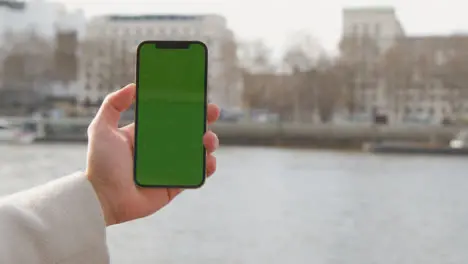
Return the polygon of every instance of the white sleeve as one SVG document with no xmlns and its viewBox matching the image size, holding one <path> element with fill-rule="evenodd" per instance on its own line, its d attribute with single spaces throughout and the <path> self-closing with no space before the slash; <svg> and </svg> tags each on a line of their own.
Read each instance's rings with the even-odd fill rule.
<svg viewBox="0 0 468 264">
<path fill-rule="evenodd" d="M 75 173 L 48 183 L 44 185 L 8 196 L 0 200 L 0 263 L 35 264 L 57 263 L 69 264 L 80 263 L 105 264 L 109 263 L 109 259 L 106 241 L 106 227 L 100 204 L 93 188 L 83 173 Z"/>
</svg>

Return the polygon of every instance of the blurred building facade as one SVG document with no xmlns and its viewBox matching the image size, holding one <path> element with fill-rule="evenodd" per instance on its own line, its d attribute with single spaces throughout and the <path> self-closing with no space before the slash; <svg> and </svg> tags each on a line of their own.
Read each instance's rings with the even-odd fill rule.
<svg viewBox="0 0 468 264">
<path fill-rule="evenodd" d="M 77 44 L 84 35 L 85 25 L 85 17 L 82 11 L 68 11 L 63 4 L 42 0 L 19 1 L 11 0 L 0 0 L 0 91 L 9 95 L 7 99 L 2 100 L 1 108 L 10 108 L 14 106 L 18 108 L 30 108 L 34 109 L 43 104 L 42 100 L 63 95 L 64 91 L 68 91 L 69 96 L 74 96 L 70 86 L 76 86 L 78 81 L 76 77 L 77 73 L 76 60 Z"/>
<path fill-rule="evenodd" d="M 200 40 L 207 44 L 209 50 L 208 55 L 208 86 L 210 100 L 217 103 L 224 108 L 238 108 L 242 106 L 243 83 L 241 74 L 235 66 L 237 62 L 235 40 L 232 32 L 227 26 L 225 18 L 217 15 L 142 15 L 138 16 L 120 15 L 110 15 L 93 18 L 87 25 L 86 36 L 80 51 L 80 77 L 82 90 L 76 92 L 78 100 L 87 104 L 95 104 L 102 100 L 106 94 L 134 80 L 135 76 L 135 54 L 138 44 L 145 40 Z"/>
<path fill-rule="evenodd" d="M 72 29 L 78 31 L 80 37 L 84 35 L 85 23 L 85 19 L 83 11 L 79 10 L 74 11 L 70 11 L 66 9 L 64 4 L 58 2 L 54 2 L 43 0 L 18 1 L 14 0 L 0 0 L 0 41 L 4 41 L 9 33 L 27 33 L 32 31 L 46 38 L 53 38 L 57 31 Z"/>
<path fill-rule="evenodd" d="M 464 77 L 468 72 L 468 35 L 432 36 L 407 36 L 396 43 L 385 59 L 387 72 L 385 97 L 387 101 L 382 106 L 391 111 L 398 120 L 411 119 L 417 119 L 439 121 L 445 118 L 465 118 L 468 113 L 468 78 Z M 388 71 L 394 76 L 389 76 Z"/>
<path fill-rule="evenodd" d="M 342 14 L 342 34 L 340 44 L 341 56 L 343 60 L 352 65 L 354 69 L 354 79 L 351 85 L 355 104 L 354 114 L 361 115 L 369 115 L 377 108 L 381 108 L 386 103 L 384 83 L 379 79 L 379 75 L 377 69 L 381 57 L 400 39 L 405 35 L 404 30 L 393 8 L 381 7 L 368 7 L 364 8 L 344 8 Z"/>
<path fill-rule="evenodd" d="M 403 37 L 405 34 L 404 30 L 394 8 L 388 7 L 370 7 L 368 8 L 347 8 L 343 9 L 342 20 L 342 34 L 343 38 L 356 38 L 361 41 L 366 38 L 369 38 L 373 40 L 377 47 L 377 54 L 381 54 L 393 46 L 399 38 Z M 353 54 L 346 54 L 347 56 L 351 56 Z"/>
<path fill-rule="evenodd" d="M 354 77 L 352 87 L 355 99 L 359 106 L 357 113 L 371 115 L 376 111 L 387 115 L 391 123 L 397 123 L 409 121 L 439 122 L 445 118 L 468 116 L 468 97 L 463 90 L 468 90 L 468 78 L 463 78 L 468 72 L 468 59 L 464 61 L 468 47 L 468 35 L 448 36 L 412 36 L 406 34 L 393 8 L 369 8 L 351 8 L 343 10 L 343 28 L 340 46 L 342 60 L 352 66 L 354 70 Z"/>
</svg>

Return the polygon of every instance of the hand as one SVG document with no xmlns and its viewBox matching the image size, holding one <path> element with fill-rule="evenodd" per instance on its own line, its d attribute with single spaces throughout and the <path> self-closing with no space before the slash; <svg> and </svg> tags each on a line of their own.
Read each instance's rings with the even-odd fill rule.
<svg viewBox="0 0 468 264">
<path fill-rule="evenodd" d="M 153 188 L 142 188 L 135 185 L 133 177 L 134 123 L 118 129 L 120 113 L 129 108 L 135 99 L 136 89 L 133 83 L 107 96 L 88 129 L 88 149 L 86 174 L 98 197 L 102 208 L 107 226 L 145 217 L 152 214 L 168 204 L 183 189 Z M 206 165 L 208 177 L 216 171 L 216 159 L 212 154 L 218 146 L 218 138 L 213 132 L 209 131 L 204 135 L 203 142 L 207 151 Z M 220 110 L 215 104 L 208 104 L 207 123 L 213 123 L 218 119 Z"/>
</svg>

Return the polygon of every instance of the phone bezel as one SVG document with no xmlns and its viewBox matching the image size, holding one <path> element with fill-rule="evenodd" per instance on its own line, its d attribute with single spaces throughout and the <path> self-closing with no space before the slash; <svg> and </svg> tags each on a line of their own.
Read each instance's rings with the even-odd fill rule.
<svg viewBox="0 0 468 264">
<path fill-rule="evenodd" d="M 148 185 L 139 183 L 137 177 L 137 166 L 138 126 L 138 101 L 139 87 L 140 55 L 140 51 L 142 46 L 149 44 L 158 46 L 162 46 L 167 49 L 185 49 L 189 47 L 193 44 L 201 44 L 205 51 L 204 98 L 204 108 L 203 133 L 204 135 L 207 130 L 207 103 L 208 61 L 208 49 L 205 43 L 196 40 L 190 41 L 169 41 L 149 40 L 145 40 L 139 44 L 137 48 L 136 69 L 136 81 L 135 110 L 134 116 L 135 128 L 133 162 L 133 178 L 136 185 L 140 187 L 151 188 L 173 188 L 196 189 L 202 187 L 206 180 L 206 148 L 203 144 L 203 166 L 202 176 L 200 183 L 196 185 Z M 203 139 L 201 138 L 201 142 L 203 143 Z"/>
</svg>

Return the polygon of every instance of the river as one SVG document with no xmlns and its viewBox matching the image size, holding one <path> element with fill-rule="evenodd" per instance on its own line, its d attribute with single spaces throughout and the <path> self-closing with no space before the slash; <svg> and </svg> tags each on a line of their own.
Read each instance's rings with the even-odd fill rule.
<svg viewBox="0 0 468 264">
<path fill-rule="evenodd" d="M 395 156 L 375 156 L 361 153 L 265 148 L 221 147 L 217 153 L 219 170 L 202 189 L 186 191 L 174 200 L 172 204 L 151 217 L 109 228 L 108 239 L 112 263 L 155 263 L 232 264 L 236 263 L 259 264 L 293 263 L 368 264 L 413 264 L 468 263 L 468 159 L 453 157 Z M 0 146 L 0 196 L 37 185 L 85 167 L 85 145 L 34 145 L 30 146 Z"/>
</svg>

